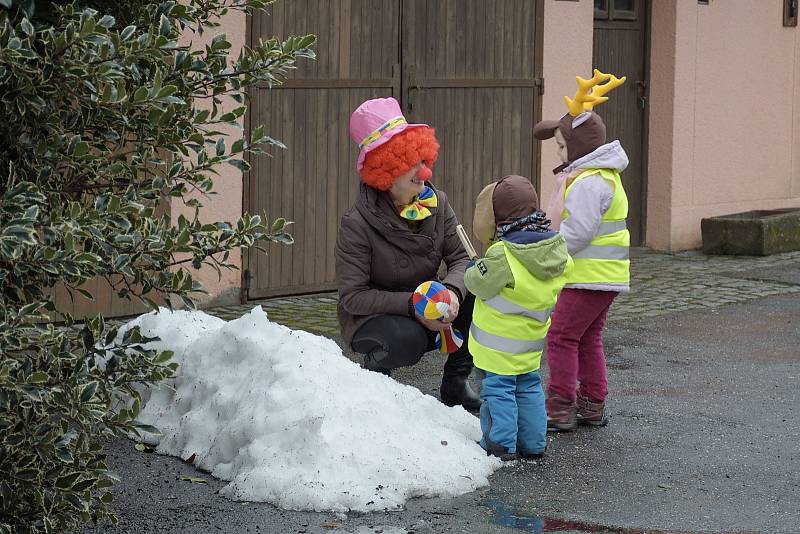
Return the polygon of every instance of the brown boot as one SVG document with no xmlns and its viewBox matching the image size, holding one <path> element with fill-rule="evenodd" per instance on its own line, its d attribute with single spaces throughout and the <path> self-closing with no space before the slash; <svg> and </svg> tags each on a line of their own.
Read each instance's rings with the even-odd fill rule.
<svg viewBox="0 0 800 534">
<path fill-rule="evenodd" d="M 578 424 L 593 426 L 606 426 L 608 423 L 608 419 L 605 402 L 596 402 L 587 398 L 583 397 L 579 395 L 577 399 L 577 409 L 576 416 Z"/>
<path fill-rule="evenodd" d="M 552 431 L 565 432 L 573 430 L 576 425 L 576 408 L 574 403 L 557 395 L 549 395 L 546 401 L 547 419 L 547 430 Z"/>
</svg>

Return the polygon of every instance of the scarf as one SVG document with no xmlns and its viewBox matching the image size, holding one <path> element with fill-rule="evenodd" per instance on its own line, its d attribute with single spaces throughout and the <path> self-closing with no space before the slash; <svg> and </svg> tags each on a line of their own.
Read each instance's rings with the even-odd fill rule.
<svg viewBox="0 0 800 534">
<path fill-rule="evenodd" d="M 435 192 L 431 187 L 425 186 L 424 190 L 412 200 L 412 202 L 404 206 L 398 208 L 399 215 L 406 220 L 417 221 L 427 218 L 433 214 L 428 208 L 436 208 L 438 205 L 438 200 Z"/>
<path fill-rule="evenodd" d="M 497 227 L 495 237 L 499 238 L 513 231 L 529 231 L 542 233 L 550 231 L 550 227 L 551 221 L 546 218 L 546 214 L 540 210 L 536 210 L 533 214 L 518 218 L 509 223 Z"/>
</svg>

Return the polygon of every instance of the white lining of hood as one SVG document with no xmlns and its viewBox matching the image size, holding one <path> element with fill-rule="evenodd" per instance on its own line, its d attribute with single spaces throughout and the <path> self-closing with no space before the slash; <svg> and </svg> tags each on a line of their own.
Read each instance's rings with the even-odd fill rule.
<svg viewBox="0 0 800 534">
<path fill-rule="evenodd" d="M 617 139 L 612 142 L 602 145 L 590 153 L 576 160 L 563 170 L 565 172 L 570 173 L 576 170 L 584 168 L 611 168 L 621 172 L 628 166 L 629 162 L 627 155 Z"/>
</svg>

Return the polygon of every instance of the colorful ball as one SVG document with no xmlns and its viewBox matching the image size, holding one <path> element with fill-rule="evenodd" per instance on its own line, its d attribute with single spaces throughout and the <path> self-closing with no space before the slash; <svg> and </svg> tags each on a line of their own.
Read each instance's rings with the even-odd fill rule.
<svg viewBox="0 0 800 534">
<path fill-rule="evenodd" d="M 412 302 L 417 314 L 428 319 L 440 319 L 444 318 L 448 315 L 451 301 L 450 297 L 450 293 L 444 285 L 436 281 L 427 281 L 419 285 L 415 290 L 412 297 Z"/>
</svg>

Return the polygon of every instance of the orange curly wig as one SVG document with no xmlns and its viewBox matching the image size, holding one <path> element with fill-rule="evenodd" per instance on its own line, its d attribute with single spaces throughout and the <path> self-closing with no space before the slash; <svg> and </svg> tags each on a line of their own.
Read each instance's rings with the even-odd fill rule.
<svg viewBox="0 0 800 534">
<path fill-rule="evenodd" d="M 383 145 L 366 154 L 360 174 L 363 181 L 368 185 L 383 191 L 388 190 L 396 178 L 404 174 L 422 160 L 428 168 L 432 167 L 438 156 L 439 144 L 436 138 L 434 129 L 429 127 L 408 129 L 397 135 Z"/>
</svg>

